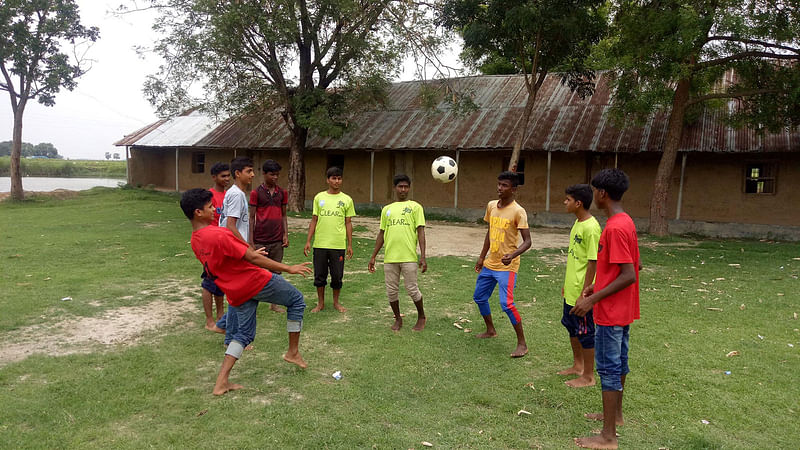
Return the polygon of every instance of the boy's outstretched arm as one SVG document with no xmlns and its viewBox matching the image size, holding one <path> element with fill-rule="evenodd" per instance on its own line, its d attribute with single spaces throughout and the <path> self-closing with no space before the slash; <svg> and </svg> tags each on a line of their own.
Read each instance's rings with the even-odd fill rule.
<svg viewBox="0 0 800 450">
<path fill-rule="evenodd" d="M 243 259 L 255 265 L 273 272 L 286 272 L 292 274 L 299 274 L 305 277 L 313 271 L 307 266 L 312 263 L 308 262 L 290 266 L 273 260 L 250 248 L 248 248 Z"/>
<path fill-rule="evenodd" d="M 419 265 L 423 274 L 427 271 L 426 253 L 425 226 L 418 226 L 417 229 L 418 244 L 420 249 L 420 258 Z"/>
<path fill-rule="evenodd" d="M 576 305 L 571 309 L 570 313 L 582 317 L 586 315 L 592 306 L 604 298 L 617 292 L 633 284 L 636 280 L 636 274 L 633 263 L 620 264 L 620 273 L 614 280 L 605 287 L 599 291 L 595 291 L 587 297 L 583 296 L 579 297 L 576 301 Z"/>
<path fill-rule="evenodd" d="M 490 229 L 488 225 L 484 241 L 484 244 L 478 259 L 475 265 L 475 272 L 480 272 L 483 268 L 485 257 L 488 252 L 490 247 L 490 242 L 489 237 Z"/>
<path fill-rule="evenodd" d="M 380 249 L 384 243 L 384 230 L 379 230 L 378 236 L 377 236 L 373 252 L 369 261 L 368 265 L 368 269 L 370 273 L 375 273 L 375 267 L 376 257 Z"/>
<path fill-rule="evenodd" d="M 309 227 L 307 237 L 307 241 L 304 247 L 303 252 L 305 256 L 308 256 L 310 251 L 311 245 L 311 240 L 315 233 L 316 226 L 318 219 L 318 215 L 312 215 L 311 222 L 310 220 Z"/>
<path fill-rule="evenodd" d="M 523 240 L 522 244 L 517 248 L 517 250 L 510 254 L 506 254 L 501 258 L 501 262 L 505 265 L 509 265 L 513 259 L 520 255 L 526 251 L 531 247 L 531 238 L 529 229 L 525 228 L 526 229 L 520 229 L 518 230 L 522 236 Z"/>
<path fill-rule="evenodd" d="M 345 223 L 347 243 L 347 248 L 346 253 L 348 259 L 352 259 L 353 255 L 352 239 L 353 227 L 351 217 L 345 217 Z"/>
</svg>

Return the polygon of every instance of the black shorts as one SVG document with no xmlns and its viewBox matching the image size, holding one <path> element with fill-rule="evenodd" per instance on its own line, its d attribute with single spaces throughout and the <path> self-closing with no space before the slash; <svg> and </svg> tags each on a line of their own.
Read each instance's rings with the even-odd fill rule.
<svg viewBox="0 0 800 450">
<path fill-rule="evenodd" d="M 215 282 L 208 278 L 206 272 L 204 271 L 201 276 L 202 280 L 201 287 L 211 293 L 215 296 L 225 296 L 224 292 L 215 284 Z"/>
<path fill-rule="evenodd" d="M 326 286 L 328 274 L 330 271 L 331 280 L 330 285 L 332 289 L 336 290 L 341 289 L 342 283 L 345 253 L 345 249 L 336 249 L 314 248 L 313 253 L 314 279 L 314 286 L 319 287 Z"/>
<path fill-rule="evenodd" d="M 282 262 L 284 254 L 284 249 L 282 241 L 278 241 L 276 242 L 266 243 L 254 242 L 254 247 L 257 249 L 262 247 L 268 252 L 267 257 L 277 262 Z M 271 272 L 280 274 L 280 271 L 273 271 Z"/>
<path fill-rule="evenodd" d="M 567 304 L 564 298 L 563 303 L 563 312 L 561 322 L 568 332 L 570 337 L 577 337 L 583 349 L 593 349 L 594 345 L 595 325 L 593 319 L 593 312 L 591 309 L 583 318 L 569 313 L 573 306 Z"/>
</svg>

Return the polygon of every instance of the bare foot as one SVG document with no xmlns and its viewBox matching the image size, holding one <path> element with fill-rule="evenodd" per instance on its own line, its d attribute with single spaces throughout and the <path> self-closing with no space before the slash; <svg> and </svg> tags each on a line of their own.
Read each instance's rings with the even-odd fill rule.
<svg viewBox="0 0 800 450">
<path fill-rule="evenodd" d="M 392 332 L 393 331 L 397 331 L 401 328 L 403 323 L 402 318 L 396 318 L 395 321 L 391 327 Z"/>
<path fill-rule="evenodd" d="M 221 334 L 225 334 L 225 329 L 224 329 L 217 327 L 215 323 L 212 323 L 209 327 L 208 323 L 205 327 L 205 329 L 206 329 L 213 332 Z"/>
<path fill-rule="evenodd" d="M 337 303 L 334 303 L 333 305 L 334 309 L 335 309 L 341 313 L 342 313 L 346 312 L 346 308 L 344 308 L 341 304 Z"/>
<path fill-rule="evenodd" d="M 577 388 L 593 386 L 596 384 L 594 377 L 587 377 L 581 376 L 571 380 L 564 381 L 566 385 L 573 388 Z"/>
<path fill-rule="evenodd" d="M 575 438 L 574 441 L 576 445 L 583 448 L 598 449 L 618 449 L 618 443 L 616 437 L 612 439 L 607 439 L 600 435 L 596 436 L 587 437 L 579 438 Z"/>
<path fill-rule="evenodd" d="M 288 352 L 283 355 L 283 359 L 288 362 L 296 365 L 303 369 L 307 368 L 307 363 L 303 359 L 299 352 L 297 352 L 291 356 Z"/>
<path fill-rule="evenodd" d="M 562 370 L 556 373 L 559 375 L 581 375 L 583 371 L 583 367 L 579 368 L 573 365 L 573 366 L 563 370 Z"/>
<path fill-rule="evenodd" d="M 415 325 L 412 329 L 414 331 L 421 331 L 424 329 L 426 322 L 426 318 L 422 317 L 424 318 L 418 318 L 418 319 Z"/>
<path fill-rule="evenodd" d="M 279 306 L 274 304 L 270 304 L 270 310 L 277 313 L 283 313 L 287 311 L 283 308 Z"/>
<path fill-rule="evenodd" d="M 480 333 L 474 336 L 477 338 L 483 339 L 486 338 L 492 338 L 497 336 L 497 335 L 496 331 L 485 331 L 487 332 Z"/>
<path fill-rule="evenodd" d="M 310 311 L 313 313 L 315 313 L 320 311 L 324 309 L 324 304 L 318 303 L 319 304 Z"/>
<path fill-rule="evenodd" d="M 527 346 L 523 345 L 518 345 L 514 352 L 509 355 L 513 358 L 519 358 L 524 356 L 528 353 L 528 349 Z"/>
<path fill-rule="evenodd" d="M 603 413 L 585 413 L 584 417 L 591 420 L 600 421 L 602 422 L 604 420 L 604 416 Z M 616 422 L 616 426 L 620 426 L 624 425 L 624 420 L 619 418 Z"/>
<path fill-rule="evenodd" d="M 215 386 L 212 392 L 213 395 L 217 396 L 222 395 L 230 391 L 238 390 L 243 388 L 243 386 L 239 384 L 234 384 L 228 383 L 221 386 Z"/>
</svg>

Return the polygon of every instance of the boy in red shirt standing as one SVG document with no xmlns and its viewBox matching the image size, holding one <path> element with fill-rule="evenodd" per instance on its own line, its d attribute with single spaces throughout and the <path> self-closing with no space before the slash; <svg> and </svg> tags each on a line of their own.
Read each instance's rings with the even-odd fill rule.
<svg viewBox="0 0 800 450">
<path fill-rule="evenodd" d="M 603 414 L 586 414 L 587 418 L 604 421 L 601 435 L 574 439 L 577 445 L 584 448 L 607 449 L 617 449 L 616 425 L 623 425 L 622 405 L 623 391 L 626 376 L 629 371 L 628 361 L 629 335 L 630 324 L 639 317 L 639 279 L 640 259 L 636 229 L 633 220 L 623 210 L 621 200 L 630 185 L 626 174 L 618 169 L 604 169 L 595 175 L 591 182 L 595 204 L 609 216 L 599 241 L 596 278 L 595 284 L 586 288 L 570 312 L 583 318 L 592 308 L 596 326 L 595 341 L 595 359 L 597 371 L 601 381 Z"/>
<path fill-rule="evenodd" d="M 202 294 L 202 299 L 206 320 L 205 328 L 211 331 L 221 333 L 225 331 L 216 326 L 216 321 L 220 319 L 223 315 L 224 301 L 224 293 L 203 271 L 201 285 L 203 289 Z M 212 194 L 212 205 L 214 208 L 214 225 L 218 224 L 220 213 L 222 209 L 226 188 L 230 181 L 231 175 L 228 164 L 218 162 L 213 165 L 210 170 L 211 175 L 214 185 L 209 189 Z M 215 305 L 217 310 L 216 319 L 214 319 L 212 307 Z"/>
<path fill-rule="evenodd" d="M 234 365 L 241 356 L 245 347 L 253 341 L 256 331 L 256 312 L 259 302 L 277 303 L 287 307 L 287 329 L 289 337 L 288 351 L 283 355 L 283 359 L 304 368 L 308 367 L 299 352 L 299 340 L 305 306 L 303 295 L 280 275 L 271 273 L 270 270 L 305 275 L 312 272 L 307 263 L 290 266 L 273 261 L 254 250 L 245 242 L 239 239 L 226 227 L 212 226 L 214 210 L 211 191 L 203 189 L 191 189 L 184 193 L 180 202 L 182 210 L 192 224 L 191 246 L 198 260 L 202 263 L 207 275 L 227 294 L 229 305 L 228 314 L 236 315 L 236 322 L 225 331 L 233 337 L 227 348 L 221 368 L 212 393 L 217 396 L 232 390 L 241 389 L 241 385 L 229 383 L 229 375 Z"/>
<path fill-rule="evenodd" d="M 249 202 L 250 210 L 250 243 L 255 249 L 264 248 L 269 258 L 278 262 L 282 262 L 285 248 L 289 246 L 288 235 L 287 212 L 288 195 L 286 191 L 276 184 L 281 170 L 280 164 L 270 159 L 265 161 L 262 168 L 264 182 L 251 192 Z M 271 304 L 270 309 L 276 312 L 283 312 L 282 308 Z"/>
</svg>

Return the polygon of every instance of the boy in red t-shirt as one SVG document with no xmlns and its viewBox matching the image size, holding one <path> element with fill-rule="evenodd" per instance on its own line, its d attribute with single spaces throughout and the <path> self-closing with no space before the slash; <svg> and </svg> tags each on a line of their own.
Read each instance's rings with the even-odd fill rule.
<svg viewBox="0 0 800 450">
<path fill-rule="evenodd" d="M 249 242 L 255 249 L 262 248 L 266 251 L 269 258 L 278 262 L 282 262 L 285 248 L 289 246 L 288 235 L 287 212 L 288 195 L 286 191 L 276 184 L 281 170 L 280 164 L 271 159 L 267 159 L 262 166 L 263 183 L 250 192 L 249 207 L 250 225 Z M 283 309 L 275 305 L 270 305 L 270 310 L 283 313 Z"/>
<path fill-rule="evenodd" d="M 616 425 L 623 425 L 622 405 L 623 391 L 626 376 L 629 371 L 628 362 L 629 334 L 630 324 L 639 317 L 639 271 L 641 266 L 636 229 L 631 217 L 623 211 L 621 200 L 629 186 L 629 180 L 626 174 L 618 169 L 604 169 L 595 175 L 591 183 L 594 193 L 594 200 L 598 207 L 606 212 L 608 219 L 599 241 L 595 284 L 587 287 L 578 299 L 570 312 L 583 318 L 592 308 L 596 326 L 595 341 L 595 362 L 601 382 L 603 413 L 585 414 L 587 418 L 603 421 L 603 429 L 600 435 L 575 439 L 576 445 L 586 448 L 617 449 Z"/>
<path fill-rule="evenodd" d="M 231 231 L 224 227 L 212 226 L 214 209 L 211 201 L 212 193 L 204 189 L 191 189 L 184 193 L 180 202 L 182 210 L 192 224 L 191 246 L 198 260 L 202 263 L 208 277 L 226 292 L 229 304 L 228 314 L 236 314 L 235 325 L 225 331 L 233 337 L 227 349 L 213 392 L 214 395 L 221 395 L 231 390 L 240 389 L 241 385 L 229 383 L 229 375 L 236 361 L 240 358 L 245 347 L 253 341 L 256 331 L 256 312 L 259 302 L 277 303 L 287 307 L 287 329 L 289 337 L 288 351 L 283 355 L 283 359 L 304 368 L 308 367 L 299 352 L 299 340 L 305 306 L 303 295 L 280 275 L 271 273 L 269 270 L 305 275 L 312 273 L 308 263 L 290 266 L 276 262 L 255 251 L 245 242 L 235 237 Z"/>
<path fill-rule="evenodd" d="M 202 297 L 203 306 L 206 318 L 205 328 L 211 331 L 220 333 L 224 333 L 223 329 L 217 327 L 216 322 L 224 315 L 224 292 L 209 278 L 204 271 L 201 276 Z M 231 175 L 228 164 L 218 162 L 213 165 L 210 170 L 211 176 L 214 184 L 209 190 L 212 194 L 212 204 L 214 208 L 214 225 L 218 223 L 220 213 L 222 209 L 225 191 L 230 181 Z M 214 319 L 212 307 L 216 305 L 216 319 Z"/>
</svg>

